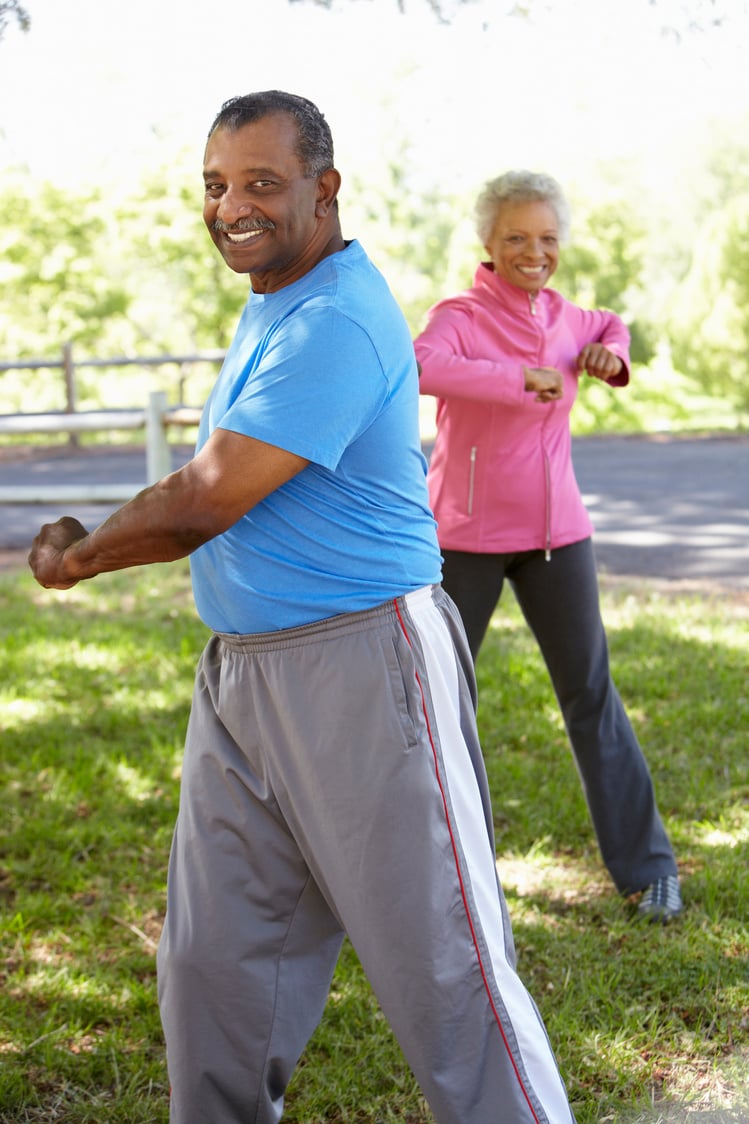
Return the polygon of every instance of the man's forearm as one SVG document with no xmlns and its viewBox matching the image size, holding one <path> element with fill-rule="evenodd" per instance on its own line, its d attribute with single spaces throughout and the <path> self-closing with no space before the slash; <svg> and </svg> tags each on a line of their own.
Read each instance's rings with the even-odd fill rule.
<svg viewBox="0 0 749 1124">
<path fill-rule="evenodd" d="M 64 589 L 100 573 L 157 562 L 169 562 L 188 555 L 204 543 L 227 530 L 259 502 L 304 470 L 308 463 L 304 457 L 256 439 L 218 427 L 192 461 L 134 497 L 89 535 L 76 519 L 67 518 L 42 528 L 34 543 L 28 560 L 35 577 L 44 587 Z"/>
<path fill-rule="evenodd" d="M 151 563 L 172 561 L 186 556 L 224 528 L 212 526 L 210 519 L 201 518 L 189 481 L 182 471 L 166 477 L 139 493 L 92 532 L 74 539 L 75 530 L 67 530 L 67 542 L 62 541 L 67 529 L 55 525 L 45 529 L 35 542 L 30 561 L 36 575 L 43 584 L 63 587 L 102 573 Z"/>
<path fill-rule="evenodd" d="M 79 579 L 92 577 L 99 573 L 158 562 L 169 562 L 186 556 L 212 537 L 217 532 L 205 526 L 204 522 L 197 518 L 181 474 L 174 473 L 139 493 L 84 539 L 72 544 L 66 551 L 66 565 L 75 570 Z"/>
</svg>

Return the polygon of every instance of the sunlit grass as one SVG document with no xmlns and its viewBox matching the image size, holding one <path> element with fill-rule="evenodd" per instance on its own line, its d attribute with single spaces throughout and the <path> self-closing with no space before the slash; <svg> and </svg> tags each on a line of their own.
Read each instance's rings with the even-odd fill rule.
<svg viewBox="0 0 749 1124">
<path fill-rule="evenodd" d="M 664 929 L 637 925 L 633 905 L 615 895 L 601 863 L 559 714 L 540 656 L 509 593 L 499 609 L 479 663 L 480 723 L 494 806 L 500 871 L 513 919 L 520 971 L 543 1012 L 579 1121 L 677 1122 L 709 1111 L 720 1124 L 749 1120 L 745 1091 L 749 1082 L 749 761 L 749 599 L 670 592 L 662 586 L 617 581 L 604 586 L 603 600 L 617 684 L 640 734 L 679 860 L 687 909 L 681 922 Z M 63 594 L 41 591 L 25 573 L 0 577 L 0 729 L 3 790 L 0 827 L 0 1122 L 158 1124 L 168 1119 L 167 1079 L 155 991 L 155 953 L 164 913 L 166 862 L 177 805 L 181 753 L 197 656 L 207 636 L 193 610 L 185 565 L 106 576 Z M 431 1118 L 348 943 L 337 969 L 328 1007 L 290 1087 L 285 1119 L 299 1124 L 395 1121 L 426 1124 Z"/>
</svg>

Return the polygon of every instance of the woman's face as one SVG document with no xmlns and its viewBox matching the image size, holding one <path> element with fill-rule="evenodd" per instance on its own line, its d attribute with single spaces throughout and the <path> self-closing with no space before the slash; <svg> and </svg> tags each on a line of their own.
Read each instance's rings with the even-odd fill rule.
<svg viewBox="0 0 749 1124">
<path fill-rule="evenodd" d="M 557 268 L 559 256 L 559 224 L 554 208 L 548 203 L 538 200 L 507 204 L 500 206 L 491 235 L 485 247 L 491 258 L 496 273 L 510 283 L 527 292 L 538 292 L 547 284 Z"/>
</svg>

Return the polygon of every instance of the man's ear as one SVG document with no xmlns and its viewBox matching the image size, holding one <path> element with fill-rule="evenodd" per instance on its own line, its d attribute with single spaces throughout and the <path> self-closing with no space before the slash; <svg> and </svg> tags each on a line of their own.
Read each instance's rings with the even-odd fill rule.
<svg viewBox="0 0 749 1124">
<path fill-rule="evenodd" d="M 317 217 L 324 218 L 334 206 L 341 183 L 340 173 L 332 167 L 322 174 L 318 180 L 318 193 L 315 212 Z"/>
</svg>

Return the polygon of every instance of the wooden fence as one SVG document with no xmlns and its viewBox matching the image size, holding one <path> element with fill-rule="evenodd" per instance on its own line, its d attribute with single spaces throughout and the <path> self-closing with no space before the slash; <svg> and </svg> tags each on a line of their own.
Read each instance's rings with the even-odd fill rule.
<svg viewBox="0 0 749 1124">
<path fill-rule="evenodd" d="M 179 405 L 169 406 L 166 391 L 153 391 L 144 406 L 118 409 L 78 410 L 74 371 L 83 367 L 110 368 L 120 366 L 151 367 L 176 365 L 178 370 L 178 395 L 181 403 L 187 373 L 197 363 L 220 364 L 225 353 L 214 351 L 184 356 L 166 355 L 155 357 L 88 359 L 74 363 L 70 344 L 64 346 L 61 360 L 31 360 L 0 362 L 0 373 L 10 370 L 59 369 L 64 377 L 66 409 L 41 413 L 0 414 L 0 436 L 30 436 L 36 434 L 67 433 L 74 443 L 81 432 L 109 432 L 141 429 L 145 431 L 146 479 L 151 484 L 172 470 L 168 431 L 172 428 L 196 426 L 200 420 L 201 408 Z M 0 503 L 71 502 L 119 502 L 131 498 L 144 484 L 125 482 L 110 484 L 91 481 L 78 485 L 24 485 L 0 486 Z"/>
</svg>

